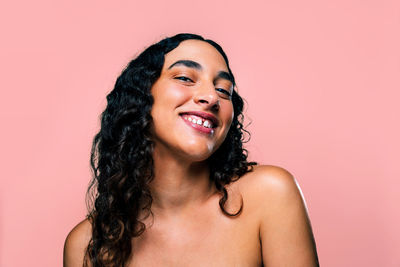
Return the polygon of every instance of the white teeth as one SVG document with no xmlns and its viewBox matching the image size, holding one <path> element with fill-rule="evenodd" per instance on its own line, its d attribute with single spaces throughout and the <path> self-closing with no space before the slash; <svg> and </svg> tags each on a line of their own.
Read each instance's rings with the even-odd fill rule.
<svg viewBox="0 0 400 267">
<path fill-rule="evenodd" d="M 198 125 L 202 125 L 204 127 L 208 128 L 212 128 L 212 123 L 208 120 L 204 120 L 204 121 L 200 118 L 198 119 L 187 116 L 188 117 L 184 116 L 184 120 L 185 119 L 193 123 Z"/>
</svg>

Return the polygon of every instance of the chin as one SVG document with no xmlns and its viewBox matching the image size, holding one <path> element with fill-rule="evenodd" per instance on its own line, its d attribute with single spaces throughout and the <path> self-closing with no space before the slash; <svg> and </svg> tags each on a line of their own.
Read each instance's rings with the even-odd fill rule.
<svg viewBox="0 0 400 267">
<path fill-rule="evenodd" d="M 215 150 L 213 146 L 210 146 L 206 144 L 201 144 L 203 145 L 192 145 L 188 147 L 182 148 L 182 157 L 183 157 L 188 160 L 195 162 L 205 161 L 206 160 L 213 154 Z"/>
</svg>

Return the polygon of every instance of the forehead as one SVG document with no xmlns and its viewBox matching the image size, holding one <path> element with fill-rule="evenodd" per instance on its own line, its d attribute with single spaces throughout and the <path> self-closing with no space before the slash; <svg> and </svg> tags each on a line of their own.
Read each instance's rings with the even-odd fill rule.
<svg viewBox="0 0 400 267">
<path fill-rule="evenodd" d="M 222 55 L 210 44 L 204 41 L 198 40 L 185 40 L 180 43 L 177 47 L 165 55 L 164 69 L 168 68 L 172 64 L 178 60 L 186 59 L 195 61 L 201 65 L 205 68 L 209 68 L 219 70 L 223 70 L 227 71 L 227 67 L 224 59 Z"/>
</svg>

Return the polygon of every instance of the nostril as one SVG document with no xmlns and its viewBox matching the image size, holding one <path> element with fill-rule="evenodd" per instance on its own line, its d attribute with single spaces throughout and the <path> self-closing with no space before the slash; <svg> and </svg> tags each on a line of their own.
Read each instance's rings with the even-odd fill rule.
<svg viewBox="0 0 400 267">
<path fill-rule="evenodd" d="M 219 111 L 219 106 L 220 105 L 216 104 L 211 108 L 215 111 Z"/>
</svg>

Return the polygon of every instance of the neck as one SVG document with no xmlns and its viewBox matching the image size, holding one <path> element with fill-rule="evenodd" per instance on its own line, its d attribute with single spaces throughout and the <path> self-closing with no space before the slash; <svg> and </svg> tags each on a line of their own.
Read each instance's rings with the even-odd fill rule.
<svg viewBox="0 0 400 267">
<path fill-rule="evenodd" d="M 150 187 L 153 199 L 152 210 L 154 212 L 166 214 L 170 213 L 175 214 L 181 212 L 196 205 L 201 205 L 215 193 L 214 185 L 209 178 L 209 168 L 207 162 L 191 162 L 171 154 L 167 151 L 160 151 L 160 149 L 155 148 L 153 155 L 154 165 L 154 178 L 150 185 Z"/>
</svg>

